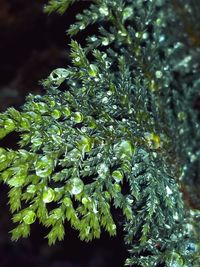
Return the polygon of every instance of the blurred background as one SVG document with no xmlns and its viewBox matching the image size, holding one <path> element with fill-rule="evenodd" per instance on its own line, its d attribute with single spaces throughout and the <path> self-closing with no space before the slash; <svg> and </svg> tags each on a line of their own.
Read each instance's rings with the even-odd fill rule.
<svg viewBox="0 0 200 267">
<path fill-rule="evenodd" d="M 11 106 L 18 108 L 24 103 L 27 93 L 40 94 L 44 93 L 43 88 L 39 85 L 39 81 L 46 78 L 52 70 L 58 67 L 66 67 L 69 63 L 68 55 L 69 53 L 69 39 L 66 34 L 66 30 L 70 24 L 74 21 L 75 14 L 80 11 L 88 5 L 88 1 L 81 1 L 70 8 L 66 15 L 60 16 L 55 14 L 49 15 L 43 13 L 43 5 L 48 1 L 40 0 L 0 0 L 0 112 Z M 44 237 L 47 233 L 47 229 L 42 228 L 40 225 L 33 225 L 30 238 L 16 242 L 12 242 L 9 232 L 13 227 L 7 203 L 7 188 L 1 185 L 0 194 L 0 267 L 22 266 L 37 267 L 114 267 L 123 266 L 124 259 L 126 258 L 126 249 L 123 244 L 123 238 L 120 232 L 117 238 L 110 238 L 108 234 L 102 233 L 102 238 L 89 243 L 79 242 L 78 233 L 66 225 L 66 233 L 65 240 L 53 246 L 49 247 L 47 241 Z M 16 140 L 14 134 L 9 140 L 5 140 L 1 146 L 12 147 Z M 83 43 L 85 35 L 81 34 L 76 39 Z M 95 29 L 90 28 L 89 31 L 95 31 Z M 83 34 L 89 34 L 86 30 Z"/>
</svg>

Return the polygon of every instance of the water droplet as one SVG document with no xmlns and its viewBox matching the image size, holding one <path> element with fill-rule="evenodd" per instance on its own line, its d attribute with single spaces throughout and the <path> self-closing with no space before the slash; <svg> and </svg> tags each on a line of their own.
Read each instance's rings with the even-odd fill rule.
<svg viewBox="0 0 200 267">
<path fill-rule="evenodd" d="M 142 32 L 136 32 L 135 34 L 136 38 L 142 38 L 143 35 Z"/>
<path fill-rule="evenodd" d="M 110 125 L 109 128 L 109 130 L 113 131 L 112 130 L 114 129 L 113 125 Z"/>
<path fill-rule="evenodd" d="M 55 197 L 55 194 L 53 189 L 51 188 L 45 188 L 43 192 L 42 198 L 44 203 L 49 203 L 53 201 Z"/>
<path fill-rule="evenodd" d="M 142 37 L 145 41 L 148 37 L 150 35 L 146 32 L 145 32 Z"/>
<path fill-rule="evenodd" d="M 93 213 L 96 214 L 98 213 L 97 206 L 97 202 L 94 202 L 92 206 L 93 210 Z"/>
<path fill-rule="evenodd" d="M 186 113 L 184 112 L 179 112 L 178 115 L 178 120 L 183 121 L 186 119 Z"/>
<path fill-rule="evenodd" d="M 103 103 L 108 103 L 109 100 L 108 97 L 104 97 L 102 100 Z"/>
<path fill-rule="evenodd" d="M 113 92 L 109 90 L 108 92 L 107 90 L 107 95 L 111 96 L 113 93 Z"/>
<path fill-rule="evenodd" d="M 131 142 L 127 140 L 122 140 L 122 141 L 114 146 L 114 148 L 118 156 L 122 159 L 129 157 L 133 157 L 132 156 L 135 150 Z"/>
<path fill-rule="evenodd" d="M 59 119 L 61 116 L 61 111 L 56 109 L 54 110 L 53 111 L 51 114 L 54 119 Z"/>
<path fill-rule="evenodd" d="M 81 123 L 83 120 L 83 114 L 79 112 L 75 112 L 73 115 L 73 118 L 76 123 Z"/>
<path fill-rule="evenodd" d="M 36 185 L 29 185 L 26 190 L 28 193 L 33 194 L 35 193 L 37 188 Z"/>
<path fill-rule="evenodd" d="M 86 133 L 87 131 L 87 127 L 83 126 L 82 128 L 81 126 L 81 132 Z"/>
<path fill-rule="evenodd" d="M 93 36 L 89 39 L 93 42 L 94 42 L 98 40 L 96 36 Z"/>
<path fill-rule="evenodd" d="M 91 202 L 91 199 L 88 197 L 84 197 L 82 198 L 82 202 L 85 206 L 86 205 L 90 202 Z"/>
<path fill-rule="evenodd" d="M 123 20 L 125 20 L 129 18 L 129 17 L 133 15 L 133 8 L 128 6 L 124 8 L 123 11 Z"/>
<path fill-rule="evenodd" d="M 166 189 L 167 195 L 171 195 L 173 193 L 171 189 L 167 186 L 166 185 Z"/>
<path fill-rule="evenodd" d="M 98 153 L 97 156 L 97 158 L 100 158 L 98 159 L 102 158 L 102 153 Z"/>
<path fill-rule="evenodd" d="M 75 195 L 80 194 L 83 190 L 84 189 L 84 185 L 83 181 L 79 178 L 73 178 L 69 180 L 69 190 L 71 194 Z"/>
<path fill-rule="evenodd" d="M 35 165 L 36 175 L 40 177 L 49 177 L 51 174 L 53 170 L 53 160 L 47 156 L 44 156 L 42 157 L 36 161 Z"/>
<path fill-rule="evenodd" d="M 102 37 L 102 44 L 103 46 L 107 46 L 109 43 L 109 39 L 104 37 L 103 39 Z"/>
<path fill-rule="evenodd" d="M 77 62 L 81 61 L 80 60 L 80 57 L 76 57 L 75 60 Z"/>
<path fill-rule="evenodd" d="M 162 72 L 159 70 L 158 70 L 155 72 L 156 78 L 160 79 L 162 76 Z"/>
<path fill-rule="evenodd" d="M 79 150 L 87 152 L 90 152 L 92 148 L 93 143 L 91 138 L 86 136 L 82 136 L 80 140 L 77 142 L 77 146 Z"/>
<path fill-rule="evenodd" d="M 30 225 L 28 224 L 33 224 L 34 223 L 36 219 L 36 215 L 34 211 L 30 210 L 26 211 L 25 212 L 24 214 L 25 214 L 23 218 L 24 223 Z"/>
<path fill-rule="evenodd" d="M 165 40 L 165 36 L 164 35 L 160 35 L 159 38 L 159 42 L 163 42 Z"/>
<path fill-rule="evenodd" d="M 180 220 L 179 219 L 178 213 L 177 212 L 173 214 L 173 219 L 176 221 Z"/>
<path fill-rule="evenodd" d="M 103 177 L 107 175 L 105 174 L 107 174 L 109 170 L 108 166 L 104 163 L 102 163 L 98 166 L 97 171 L 97 172 L 100 176 L 104 176 Z"/>
</svg>

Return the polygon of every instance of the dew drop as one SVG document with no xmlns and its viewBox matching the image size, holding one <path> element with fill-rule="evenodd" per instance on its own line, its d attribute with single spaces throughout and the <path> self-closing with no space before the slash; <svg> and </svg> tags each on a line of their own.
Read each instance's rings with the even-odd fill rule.
<svg viewBox="0 0 200 267">
<path fill-rule="evenodd" d="M 100 176 L 104 176 L 108 173 L 109 169 L 108 166 L 104 163 L 102 163 L 98 166 L 97 171 L 97 172 Z"/>
<path fill-rule="evenodd" d="M 29 185 L 26 190 L 28 192 L 26 193 L 34 194 L 35 193 L 37 188 L 36 185 Z"/>
<path fill-rule="evenodd" d="M 171 195 L 173 193 L 171 189 L 167 186 L 166 185 L 166 189 L 167 195 Z"/>
<path fill-rule="evenodd" d="M 155 72 L 156 78 L 160 79 L 162 76 L 162 72 L 159 70 L 158 70 Z"/>
<path fill-rule="evenodd" d="M 103 38 L 102 40 L 102 44 L 103 46 L 107 46 L 109 43 L 109 39 L 107 38 Z"/>
<path fill-rule="evenodd" d="M 49 203 L 53 201 L 55 197 L 55 194 L 53 189 L 51 188 L 45 188 L 43 192 L 42 198 L 44 203 Z"/>
<path fill-rule="evenodd" d="M 82 180 L 78 178 L 74 178 L 70 180 L 69 181 L 69 190 L 72 195 L 76 195 L 80 194 L 83 190 L 84 186 L 84 184 Z"/>
<path fill-rule="evenodd" d="M 77 62 L 81 61 L 80 60 L 80 57 L 76 57 L 75 60 Z"/>
<path fill-rule="evenodd" d="M 34 211 L 30 210 L 29 210 L 25 212 L 25 216 L 23 218 L 24 223 L 29 225 L 34 223 L 36 219 L 36 215 Z"/>
<path fill-rule="evenodd" d="M 104 97 L 102 100 L 103 103 L 108 103 L 109 100 L 108 97 Z"/>
<path fill-rule="evenodd" d="M 43 156 L 42 158 L 38 159 L 36 163 L 35 162 L 36 175 L 40 177 L 47 177 L 51 175 L 53 168 L 53 160 L 47 157 L 48 156 Z"/>
<path fill-rule="evenodd" d="M 83 120 L 83 114 L 79 112 L 75 112 L 73 118 L 76 123 L 81 123 Z"/>
</svg>

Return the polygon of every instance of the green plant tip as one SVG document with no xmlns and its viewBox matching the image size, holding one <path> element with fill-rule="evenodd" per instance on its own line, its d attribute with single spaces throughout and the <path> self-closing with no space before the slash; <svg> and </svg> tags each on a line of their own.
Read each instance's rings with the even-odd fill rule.
<svg viewBox="0 0 200 267">
<path fill-rule="evenodd" d="M 123 179 L 123 173 L 121 171 L 117 170 L 115 170 L 114 172 L 113 170 L 112 176 L 116 182 L 121 182 Z"/>
<path fill-rule="evenodd" d="M 98 70 L 97 66 L 93 65 L 95 64 L 90 64 L 89 70 L 88 71 L 89 75 L 93 77 L 97 76 Z"/>
<path fill-rule="evenodd" d="M 63 113 L 65 117 L 69 117 L 71 113 L 70 109 L 68 107 L 64 107 L 63 109 Z"/>
</svg>

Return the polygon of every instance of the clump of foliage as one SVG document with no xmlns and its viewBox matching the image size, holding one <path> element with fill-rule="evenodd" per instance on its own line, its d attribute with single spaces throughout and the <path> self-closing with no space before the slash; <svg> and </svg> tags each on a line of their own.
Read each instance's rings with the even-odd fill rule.
<svg viewBox="0 0 200 267">
<path fill-rule="evenodd" d="M 72 39 L 70 44 L 72 64 L 65 69 L 58 68 L 42 83 L 47 92 L 43 95 L 29 95 L 20 111 L 11 107 L 0 115 L 0 139 L 14 131 L 20 135 L 19 148 L 15 150 L 0 147 L 0 180 L 9 186 L 9 202 L 14 222 L 18 225 L 11 231 L 13 240 L 29 236 L 30 226 L 37 220 L 50 230 L 47 236 L 50 245 L 64 238 L 64 224 L 68 221 L 79 233 L 80 239 L 88 241 L 100 237 L 103 228 L 112 236 L 116 234 L 119 226 L 112 213 L 113 208 L 123 215 L 124 240 L 131 254 L 124 264 L 131 266 L 158 266 L 179 267 L 199 266 L 198 219 L 198 212 L 190 211 L 182 199 L 180 184 L 187 184 L 191 170 L 198 172 L 200 150 L 197 146 L 200 136 L 200 128 L 198 122 L 198 113 L 193 107 L 198 95 L 200 80 L 196 74 L 199 69 L 198 56 L 198 47 L 194 47 L 188 52 L 184 38 L 178 33 L 182 26 L 179 22 L 173 5 L 167 1 L 93 0 L 89 7 L 76 17 L 77 21 L 68 30 L 68 35 L 73 36 L 92 24 L 99 26 L 97 35 L 87 36 L 85 48 Z M 47 12 L 57 11 L 63 14 L 75 0 L 50 0 L 45 8 Z M 190 13 L 195 8 L 191 0 Z M 178 28 L 173 31 L 175 23 Z M 171 36 L 167 35 L 171 29 Z"/>
</svg>

